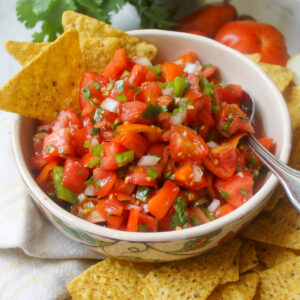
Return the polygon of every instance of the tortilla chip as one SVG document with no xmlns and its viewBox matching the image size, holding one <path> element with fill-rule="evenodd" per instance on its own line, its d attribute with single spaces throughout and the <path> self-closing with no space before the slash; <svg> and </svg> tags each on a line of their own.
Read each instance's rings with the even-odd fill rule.
<svg viewBox="0 0 300 300">
<path fill-rule="evenodd" d="M 271 196 L 268 202 L 264 208 L 265 211 L 269 211 L 273 210 L 279 201 L 285 197 L 285 193 L 281 185 L 278 185 L 276 189 Z"/>
<path fill-rule="evenodd" d="M 261 280 L 257 292 L 256 299 L 263 300 L 271 300 L 269 299 L 284 300 L 299 299 L 300 293 L 300 257 L 297 257 L 275 266 L 260 273 Z"/>
<path fill-rule="evenodd" d="M 265 264 L 267 268 L 270 268 L 276 265 L 280 264 L 293 258 L 296 257 L 296 253 L 295 255 L 291 250 L 284 248 L 272 245 L 270 245 L 262 243 L 256 243 L 255 247 L 257 252 L 258 259 L 261 263 Z"/>
<path fill-rule="evenodd" d="M 108 37 L 104 38 L 91 38 L 85 39 L 81 41 L 81 47 L 86 66 L 86 70 L 91 72 L 102 73 L 104 68 L 113 58 L 115 51 L 121 47 L 120 43 L 120 39 L 113 37 Z"/>
<path fill-rule="evenodd" d="M 292 82 L 294 77 L 294 73 L 290 70 L 286 68 L 279 65 L 275 65 L 264 63 L 259 63 L 259 65 L 275 83 L 281 92 L 283 92 L 288 85 Z"/>
<path fill-rule="evenodd" d="M 298 250 L 300 249 L 300 213 L 291 205 L 287 203 L 279 202 L 273 211 L 269 212 L 264 212 L 249 225 L 241 234 L 246 238 L 265 243 Z"/>
<path fill-rule="evenodd" d="M 246 54 L 247 57 L 255 62 L 255 63 L 259 63 L 261 59 L 261 55 L 259 53 L 255 53 L 253 54 Z"/>
<path fill-rule="evenodd" d="M 256 291 L 259 281 L 259 276 L 255 273 L 246 274 L 241 276 L 239 281 L 231 283 L 228 283 L 224 285 L 219 285 L 207 299 L 210 300 L 252 300 L 255 295 Z"/>
<path fill-rule="evenodd" d="M 222 279 L 220 283 L 221 284 L 225 284 L 229 282 L 234 282 L 238 280 L 239 280 L 239 254 L 237 254 L 229 268 Z"/>
<path fill-rule="evenodd" d="M 5 42 L 4 46 L 7 52 L 12 56 L 23 66 L 25 65 L 38 55 L 40 52 L 51 44 L 47 42 L 43 43 L 20 42 L 18 42 L 20 41 L 9 41 Z"/>
<path fill-rule="evenodd" d="M 155 45 L 141 41 L 136 37 L 130 35 L 120 30 L 116 29 L 109 25 L 94 18 L 89 17 L 85 15 L 80 14 L 73 11 L 65 11 L 62 16 L 62 21 L 63 27 L 65 31 L 73 27 L 79 32 L 79 36 L 81 41 L 85 39 L 94 38 L 99 38 L 114 37 L 119 39 L 120 41 L 121 48 L 125 48 L 127 56 L 130 57 L 135 55 L 140 56 L 146 56 L 151 60 L 155 57 L 157 53 L 157 49 Z"/>
<path fill-rule="evenodd" d="M 99 300 L 104 299 L 134 299 L 139 300 L 141 299 L 140 294 L 137 292 L 145 287 L 142 282 L 142 278 L 150 271 L 155 268 L 159 267 L 159 264 L 143 264 L 121 261 L 110 259 L 106 259 L 91 267 L 75 278 L 68 284 L 67 288 L 72 297 L 73 300 L 91 299 L 95 299 Z"/>
<path fill-rule="evenodd" d="M 79 45 L 78 33 L 74 29 L 66 32 L 54 42 L 46 48 L 0 89 L 0 109 L 29 117 L 47 121 L 53 121 L 61 110 L 67 108 L 73 108 L 79 112 L 78 92 L 80 79 L 85 68 Z"/>
<path fill-rule="evenodd" d="M 143 280 L 146 289 L 148 289 L 148 295 L 152 295 L 150 299 L 206 299 L 208 295 L 209 295 L 222 279 L 227 270 L 233 261 L 241 244 L 239 240 L 233 240 L 219 247 L 215 248 L 204 254 L 182 261 L 178 261 L 172 262 L 148 273 L 146 277 Z"/>
<path fill-rule="evenodd" d="M 293 130 L 294 130 L 300 127 L 300 86 L 292 86 L 288 88 L 287 88 L 285 92 L 284 93 L 285 98 L 287 102 L 288 107 L 291 119 L 291 122 Z"/>
<path fill-rule="evenodd" d="M 252 269 L 258 264 L 256 253 L 255 246 L 254 242 L 250 240 L 243 239 L 239 254 L 239 272 L 240 274 Z"/>
</svg>

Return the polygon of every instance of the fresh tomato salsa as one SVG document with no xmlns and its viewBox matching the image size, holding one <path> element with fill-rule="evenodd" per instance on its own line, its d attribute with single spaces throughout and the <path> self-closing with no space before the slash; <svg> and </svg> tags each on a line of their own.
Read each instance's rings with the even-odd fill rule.
<svg viewBox="0 0 300 300">
<path fill-rule="evenodd" d="M 248 133 L 254 133 L 254 129 L 239 106 L 244 94 L 242 87 L 234 84 L 226 84 L 221 81 L 216 66 L 209 64 L 203 65 L 194 52 L 190 52 L 173 61 L 167 61 L 161 64 L 153 65 L 146 57 L 137 57 L 127 58 L 124 49 L 119 49 L 114 53 L 114 58 L 105 68 L 102 74 L 85 72 L 81 80 L 79 95 L 81 113 L 76 113 L 72 108 L 61 111 L 57 119 L 51 123 L 39 122 L 36 133 L 33 138 L 33 154 L 31 160 L 31 167 L 37 175 L 36 180 L 40 187 L 58 204 L 75 215 L 87 221 L 118 230 L 150 232 L 185 229 L 205 223 L 230 213 L 251 198 L 255 181 L 264 170 L 259 160 L 243 143 L 243 137 Z M 273 139 L 263 138 L 259 141 L 268 149 L 272 149 Z"/>
</svg>

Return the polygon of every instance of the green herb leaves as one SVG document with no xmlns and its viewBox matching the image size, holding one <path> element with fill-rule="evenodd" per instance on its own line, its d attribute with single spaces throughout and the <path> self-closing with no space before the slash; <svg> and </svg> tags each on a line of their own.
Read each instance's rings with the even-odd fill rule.
<svg viewBox="0 0 300 300">
<path fill-rule="evenodd" d="M 151 104 L 149 104 L 147 108 L 143 111 L 142 115 L 142 119 L 150 120 L 154 120 L 159 114 L 167 111 L 167 108 L 164 106 L 159 106 Z"/>
<path fill-rule="evenodd" d="M 186 228 L 188 224 L 188 214 L 186 210 L 186 204 L 183 198 L 182 197 L 178 197 L 175 201 L 173 206 L 176 212 L 171 218 L 171 220 L 173 224 L 171 224 L 171 229 L 173 229 L 177 227 L 177 226 L 181 227 Z"/>
</svg>

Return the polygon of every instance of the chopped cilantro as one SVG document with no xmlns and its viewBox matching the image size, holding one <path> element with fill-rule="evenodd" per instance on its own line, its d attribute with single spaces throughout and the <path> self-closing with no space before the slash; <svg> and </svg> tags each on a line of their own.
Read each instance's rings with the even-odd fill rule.
<svg viewBox="0 0 300 300">
<path fill-rule="evenodd" d="M 101 84 L 99 83 L 94 81 L 93 84 L 96 89 L 101 89 Z"/>
<path fill-rule="evenodd" d="M 92 153 L 94 156 L 101 156 L 103 151 L 103 147 L 102 144 L 98 144 L 93 148 Z"/>
<path fill-rule="evenodd" d="M 92 106 L 96 106 L 95 105 L 91 99 L 90 98 L 91 96 L 90 89 L 89 85 L 87 85 L 83 87 L 82 92 L 82 97 L 86 99 Z"/>
<path fill-rule="evenodd" d="M 249 164 L 247 164 L 247 167 L 250 169 L 254 167 L 254 166 L 257 162 L 257 160 L 255 156 L 253 154 L 251 157 L 251 160 Z"/>
<path fill-rule="evenodd" d="M 147 174 L 151 179 L 151 181 L 154 181 L 159 175 L 158 171 L 154 170 L 156 169 L 150 168 L 149 167 Z"/>
<path fill-rule="evenodd" d="M 230 200 L 229 194 L 227 192 L 223 191 L 219 191 L 220 195 L 224 198 Z"/>
<path fill-rule="evenodd" d="M 186 108 L 186 106 L 182 104 L 183 105 L 181 105 L 177 108 L 172 111 L 172 115 L 176 115 L 180 112 L 184 112 Z"/>
<path fill-rule="evenodd" d="M 96 189 L 98 192 L 101 186 L 101 181 L 99 178 L 96 182 Z"/>
<path fill-rule="evenodd" d="M 90 185 L 93 184 L 93 176 L 89 177 L 91 178 L 88 178 L 87 182 L 86 180 L 84 184 L 86 185 Z"/>
<path fill-rule="evenodd" d="M 167 111 L 167 108 L 164 106 L 159 106 L 151 104 L 148 104 L 147 108 L 143 111 L 142 115 L 142 119 L 150 120 L 154 120 L 159 114 Z"/>
<path fill-rule="evenodd" d="M 127 76 L 130 76 L 130 72 L 126 70 L 125 70 L 120 77 L 120 79 L 122 79 Z"/>
<path fill-rule="evenodd" d="M 229 113 L 227 119 L 222 125 L 222 130 L 227 131 L 233 121 L 234 117 L 233 119 L 233 114 L 231 113 Z"/>
<path fill-rule="evenodd" d="M 247 195 L 247 191 L 243 190 L 245 189 L 241 189 L 239 190 L 240 194 L 243 194 L 241 195 L 246 196 Z"/>
<path fill-rule="evenodd" d="M 136 97 L 140 92 L 142 90 L 138 87 L 129 87 L 131 88 L 129 89 L 136 90 L 136 93 L 134 95 L 134 99 L 135 101 Z"/>
<path fill-rule="evenodd" d="M 142 202 L 147 202 L 148 198 L 150 194 L 150 188 L 145 186 L 138 186 L 136 193 L 136 198 Z"/>
<path fill-rule="evenodd" d="M 240 114 L 237 114 L 237 117 L 242 120 L 247 121 L 249 120 Z"/>
<path fill-rule="evenodd" d="M 98 135 L 99 133 L 99 129 L 94 127 L 91 129 L 91 136 Z"/>
<path fill-rule="evenodd" d="M 186 208 L 187 206 L 183 198 L 181 197 L 177 197 L 173 205 L 174 208 L 176 212 L 171 218 L 172 224 L 170 225 L 172 230 L 178 226 L 183 226 L 188 223 L 188 214 Z"/>
<path fill-rule="evenodd" d="M 114 122 L 111 126 L 112 129 L 114 129 L 118 126 L 122 124 L 122 122 Z"/>
</svg>

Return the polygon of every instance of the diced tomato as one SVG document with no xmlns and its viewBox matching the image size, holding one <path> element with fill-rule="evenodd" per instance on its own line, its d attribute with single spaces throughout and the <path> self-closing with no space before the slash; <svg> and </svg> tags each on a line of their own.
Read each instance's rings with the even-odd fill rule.
<svg viewBox="0 0 300 300">
<path fill-rule="evenodd" d="M 156 232 L 158 229 L 158 220 L 144 213 L 139 213 L 138 225 L 144 224 L 147 228 L 147 232 Z"/>
<path fill-rule="evenodd" d="M 168 107 L 173 101 L 172 97 L 167 95 L 164 95 L 157 98 L 157 105 L 162 106 Z"/>
<path fill-rule="evenodd" d="M 193 91 L 192 89 L 188 89 L 184 94 L 184 96 L 182 97 L 190 99 L 188 100 L 190 101 L 194 101 L 198 99 L 204 95 L 199 92 Z"/>
<path fill-rule="evenodd" d="M 141 86 L 141 92 L 143 95 L 145 102 L 153 104 L 156 104 L 157 100 L 157 99 L 162 93 L 161 89 L 157 82 L 143 82 Z"/>
<path fill-rule="evenodd" d="M 136 199 L 128 194 L 128 193 L 121 192 L 119 191 L 115 191 L 114 194 L 117 199 L 123 203 L 124 203 L 124 204 L 126 208 L 126 203 L 135 203 L 136 201 Z M 117 183 L 116 181 L 115 185 L 115 187 Z"/>
<path fill-rule="evenodd" d="M 85 140 L 86 134 L 86 128 L 84 127 L 74 133 L 73 136 L 74 141 L 76 146 L 76 152 L 81 156 L 83 156 L 88 150 L 88 149 L 84 147 Z"/>
<path fill-rule="evenodd" d="M 95 157 L 92 153 L 88 153 L 84 154 L 80 161 L 82 165 L 86 168 L 88 168 L 89 165 L 91 161 L 92 161 L 96 158 Z"/>
<path fill-rule="evenodd" d="M 130 73 L 130 75 L 129 82 L 131 86 L 136 86 L 136 87 L 140 86 L 140 84 L 146 80 L 146 77 L 148 72 L 147 67 L 139 65 L 135 64 L 137 65 L 134 65 Z"/>
<path fill-rule="evenodd" d="M 136 208 L 131 208 L 130 210 L 128 219 L 127 224 L 126 230 L 132 232 L 136 232 L 138 228 L 139 214 L 139 210 Z"/>
<path fill-rule="evenodd" d="M 114 185 L 117 178 L 117 176 L 115 172 L 107 171 L 102 168 L 95 168 L 93 171 L 93 179 L 94 193 L 99 197 L 103 197 L 109 194 L 109 193 Z"/>
<path fill-rule="evenodd" d="M 217 68 L 217 67 L 213 65 L 209 65 L 209 66 L 204 67 L 201 71 L 202 74 L 207 78 L 211 77 L 215 72 Z"/>
<path fill-rule="evenodd" d="M 217 184 L 216 188 L 222 197 L 231 205 L 236 208 L 240 206 L 252 197 L 252 190 L 254 182 L 252 173 L 247 172 L 240 172 L 222 183 Z"/>
<path fill-rule="evenodd" d="M 244 92 L 241 86 L 239 85 L 230 84 L 224 87 L 217 85 L 214 90 L 215 97 L 218 97 L 218 102 L 221 104 L 223 102 L 230 104 L 235 104 L 239 105 L 243 97 Z"/>
<path fill-rule="evenodd" d="M 117 178 L 115 182 L 114 189 L 117 192 L 119 192 L 130 195 L 131 194 L 132 194 L 135 188 L 135 185 L 130 183 L 125 183 L 124 179 L 118 178 Z"/>
<path fill-rule="evenodd" d="M 52 130 L 55 131 L 61 128 L 70 128 L 72 134 L 76 132 L 76 131 L 80 129 L 81 123 L 79 118 L 75 110 L 70 108 L 68 109 L 62 110 L 59 115 L 55 121 L 52 126 Z"/>
<path fill-rule="evenodd" d="M 271 151 L 273 144 L 273 140 L 272 138 L 262 137 L 264 138 L 259 138 L 258 141 L 269 151 Z"/>
<path fill-rule="evenodd" d="M 103 163 L 102 168 L 105 170 L 117 170 L 119 167 L 115 159 L 114 155 L 120 153 L 125 152 L 126 150 L 123 146 L 117 143 L 113 142 L 110 142 L 106 141 L 108 142 L 103 142 Z"/>
<path fill-rule="evenodd" d="M 198 58 L 194 51 L 190 51 L 184 55 L 181 56 L 176 59 L 177 62 L 180 62 L 185 65 L 188 63 L 193 63 L 198 60 Z"/>
<path fill-rule="evenodd" d="M 209 169 L 212 173 L 221 178 L 226 179 L 227 179 L 234 175 L 235 172 L 238 164 L 237 156 L 236 151 L 234 147 L 228 144 L 224 144 L 215 148 L 211 148 L 209 154 L 203 160 L 203 162 L 207 169 Z"/>
<path fill-rule="evenodd" d="M 121 48 L 117 50 L 116 49 L 113 60 L 106 66 L 103 72 L 103 74 L 107 79 L 111 78 L 118 79 L 119 76 L 123 73 L 127 66 L 127 60 L 125 50 L 124 48 Z"/>
<path fill-rule="evenodd" d="M 110 194 L 110 195 L 106 200 L 105 198 L 104 207 L 105 211 L 108 215 L 113 216 L 122 216 L 124 211 L 124 205 L 114 194 Z"/>
<path fill-rule="evenodd" d="M 108 223 L 108 224 L 118 228 L 125 222 L 126 217 L 127 217 L 125 213 L 121 216 L 116 216 L 110 215 L 106 212 L 105 207 L 105 202 L 108 200 L 106 199 L 99 201 L 96 207 L 97 210 L 100 214 Z"/>
<path fill-rule="evenodd" d="M 184 126 L 172 125 L 171 127 L 170 148 L 171 152 L 171 156 L 174 161 L 185 161 L 187 160 L 200 161 L 207 155 L 209 151 L 207 146 L 203 139 L 192 130 L 189 128 Z"/>
<path fill-rule="evenodd" d="M 229 213 L 234 210 L 234 207 L 232 206 L 228 203 L 227 203 L 223 205 L 218 208 L 215 212 L 216 219 L 217 218 L 219 218 Z"/>
<path fill-rule="evenodd" d="M 120 114 L 120 118 L 122 122 L 126 122 L 127 121 L 131 123 L 140 123 L 149 124 L 153 123 L 150 120 L 142 119 L 142 115 L 143 111 L 145 111 L 148 105 L 144 102 L 138 101 L 135 101 L 131 102 L 126 102 L 121 105 Z"/>
<path fill-rule="evenodd" d="M 157 122 L 162 129 L 165 130 L 162 135 L 160 140 L 163 141 L 169 141 L 169 139 L 166 139 L 166 131 L 170 132 L 169 130 L 172 124 L 172 114 L 169 112 L 163 112 L 165 113 L 160 113 L 157 117 Z"/>
<path fill-rule="evenodd" d="M 213 185 L 214 179 L 214 175 L 212 173 L 208 172 L 206 174 L 207 182 L 208 184 L 206 189 L 208 194 L 211 199 L 215 199 L 216 197 L 216 193 Z"/>
<path fill-rule="evenodd" d="M 127 149 L 129 150 L 133 150 L 136 158 L 139 158 L 145 154 L 148 148 L 148 143 L 146 139 L 140 134 L 135 132 L 127 132 L 129 133 L 120 134 L 114 137 L 112 141 L 122 145 L 123 146 Z"/>
<path fill-rule="evenodd" d="M 67 158 L 65 162 L 63 175 L 62 180 L 62 184 L 70 190 L 75 193 L 78 194 L 82 193 L 85 189 L 86 187 L 85 182 L 88 178 L 89 176 L 89 172 L 88 168 L 84 167 L 80 162 L 76 160 L 71 158 Z"/>
<path fill-rule="evenodd" d="M 62 128 L 60 129 L 52 132 L 52 133 L 45 137 L 44 142 L 42 154 L 44 159 L 48 161 L 52 160 L 55 158 L 60 158 L 58 157 L 64 158 L 67 156 L 74 156 L 75 154 L 75 149 L 72 142 L 72 138 L 71 136 L 70 129 Z"/>
<path fill-rule="evenodd" d="M 136 167 L 133 171 L 129 172 L 127 176 L 126 177 L 126 181 L 133 184 L 143 186 L 148 186 L 157 188 L 157 181 L 155 180 L 149 180 L 149 176 L 147 170 L 147 169 L 140 167 Z"/>
<path fill-rule="evenodd" d="M 179 187 L 173 182 L 169 180 L 168 180 L 164 183 L 163 187 L 158 190 L 154 196 L 150 198 L 148 202 L 149 210 L 152 215 L 159 219 L 162 219 L 166 214 L 170 208 L 173 204 L 179 192 Z"/>
<path fill-rule="evenodd" d="M 162 75 L 166 82 L 174 80 L 177 76 L 179 76 L 183 73 L 183 69 L 184 69 L 182 65 L 176 64 L 172 62 L 164 62 L 162 66 L 162 71 L 163 71 Z"/>
<path fill-rule="evenodd" d="M 192 207 L 188 209 L 189 215 L 192 216 L 194 214 L 201 222 L 201 223 L 205 224 L 203 223 L 208 223 L 210 221 L 201 209 L 202 208 L 196 207 Z"/>
<path fill-rule="evenodd" d="M 81 115 L 82 117 L 87 116 L 91 117 L 96 108 L 101 102 L 103 98 L 102 97 L 101 87 L 102 85 L 106 85 L 106 79 L 102 76 L 96 73 L 90 72 L 85 72 L 82 77 L 80 84 L 79 103 L 80 103 L 81 111 Z"/>
<path fill-rule="evenodd" d="M 171 230 L 171 225 L 172 223 L 171 218 L 176 212 L 173 206 L 171 206 L 171 207 L 163 218 L 161 218 L 158 222 L 159 231 L 167 231 Z"/>
<path fill-rule="evenodd" d="M 42 155 L 33 155 L 30 159 L 30 164 L 31 168 L 35 170 L 39 170 L 43 168 L 48 162 L 48 161 L 44 159 Z"/>
</svg>

